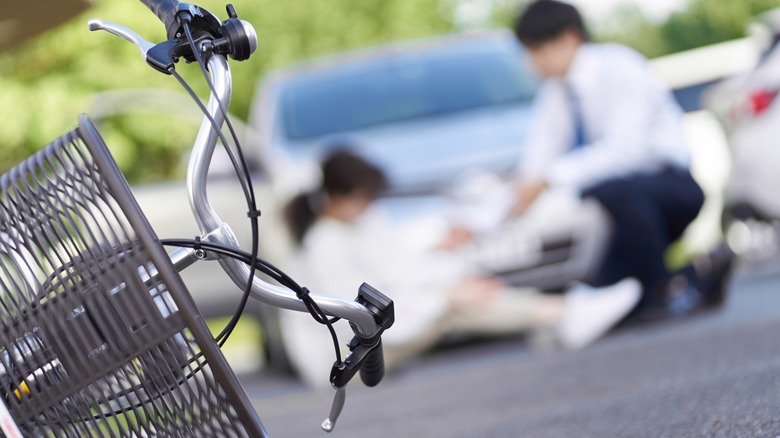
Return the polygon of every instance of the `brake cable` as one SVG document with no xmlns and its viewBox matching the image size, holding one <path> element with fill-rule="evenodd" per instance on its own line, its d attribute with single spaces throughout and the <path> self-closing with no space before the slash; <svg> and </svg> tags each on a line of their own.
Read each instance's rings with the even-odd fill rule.
<svg viewBox="0 0 780 438">
<path fill-rule="evenodd" d="M 248 265 L 252 264 L 256 266 L 259 271 L 267 275 L 278 283 L 293 291 L 304 304 L 315 321 L 326 326 L 330 333 L 334 346 L 336 358 L 336 364 L 340 367 L 342 363 L 341 351 L 338 339 L 333 324 L 340 320 L 339 318 L 329 318 L 309 294 L 308 289 L 301 286 L 281 270 L 265 260 L 237 248 L 211 242 L 192 239 L 164 239 L 160 242 L 166 246 L 193 248 L 199 248 L 238 260 Z"/>
<path fill-rule="evenodd" d="M 248 167 L 239 141 L 232 123 L 223 102 L 219 98 L 214 86 L 208 74 L 206 67 L 193 38 L 189 23 L 184 21 L 183 26 L 187 39 L 200 68 L 229 130 L 236 150 L 235 155 L 214 120 L 208 116 L 214 130 L 219 132 L 221 141 L 230 158 L 235 171 L 243 190 L 247 205 L 251 229 L 251 255 L 255 258 L 258 254 L 259 227 L 258 222 L 259 213 Z M 256 267 L 253 260 L 249 265 L 250 271 L 239 305 L 230 320 L 216 338 L 218 345 L 222 347 L 234 330 L 246 307 L 250 295 L 253 279 L 256 271 Z M 201 110 L 206 114 L 205 106 L 200 102 Z M 236 159 L 236 153 L 238 157 L 238 163 Z"/>
</svg>

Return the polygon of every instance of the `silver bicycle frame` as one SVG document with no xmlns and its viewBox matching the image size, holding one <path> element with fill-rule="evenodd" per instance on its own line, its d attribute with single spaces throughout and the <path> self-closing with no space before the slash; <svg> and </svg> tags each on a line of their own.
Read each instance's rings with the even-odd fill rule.
<svg viewBox="0 0 780 438">
<path fill-rule="evenodd" d="M 199 228 L 203 234 L 203 238 L 211 242 L 238 248 L 238 241 L 231 229 L 217 214 L 209 203 L 207 191 L 207 174 L 218 139 L 218 134 L 208 117 L 204 117 L 190 157 L 187 173 L 187 187 L 190 205 Z M 329 315 L 349 320 L 357 334 L 364 337 L 371 337 L 379 331 L 373 315 L 362 305 L 356 302 L 319 294 L 310 295 L 324 312 Z M 229 67 L 225 58 L 220 55 L 213 55 L 208 60 L 208 69 L 217 94 L 210 96 L 207 109 L 217 126 L 221 128 L 225 118 L 220 106 L 226 109 L 231 99 L 232 81 Z M 291 310 L 308 312 L 303 302 L 289 289 L 271 284 L 255 276 L 252 280 L 251 296 L 267 304 Z M 219 263 L 236 285 L 243 290 L 246 286 L 250 275 L 250 268 L 240 261 L 230 258 L 219 258 Z M 170 254 L 175 266 L 181 270 L 193 264 L 199 258 L 194 249 L 179 249 Z"/>
</svg>

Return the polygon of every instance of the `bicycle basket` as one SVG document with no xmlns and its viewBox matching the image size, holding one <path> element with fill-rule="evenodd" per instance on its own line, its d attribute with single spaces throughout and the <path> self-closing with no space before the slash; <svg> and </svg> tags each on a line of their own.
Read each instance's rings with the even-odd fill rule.
<svg viewBox="0 0 780 438">
<path fill-rule="evenodd" d="M 0 394 L 24 436 L 253 436 L 266 435 L 250 403 L 211 336 L 181 280 L 134 199 L 125 180 L 91 121 L 82 115 L 79 126 L 0 177 Z"/>
</svg>

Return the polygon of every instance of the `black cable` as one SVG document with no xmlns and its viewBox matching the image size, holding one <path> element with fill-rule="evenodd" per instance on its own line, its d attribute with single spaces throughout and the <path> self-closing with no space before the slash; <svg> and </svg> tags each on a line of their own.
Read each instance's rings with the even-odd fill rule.
<svg viewBox="0 0 780 438">
<path fill-rule="evenodd" d="M 245 286 L 241 300 L 231 319 L 216 338 L 219 346 L 222 347 L 237 324 L 247 304 L 251 287 L 251 283 L 255 270 L 251 265 L 250 274 L 247 285 Z M 198 105 L 206 118 L 210 121 L 215 131 L 224 145 L 229 145 L 223 133 L 219 130 L 216 122 L 210 114 L 203 103 L 189 85 L 174 69 L 168 70 L 180 83 Z M 248 214 L 251 222 L 253 247 L 253 251 L 257 250 L 256 246 L 258 231 L 257 216 L 252 214 Z M 239 176 L 239 181 L 248 203 L 256 204 L 249 200 L 252 196 L 248 190 L 245 180 Z M 235 170 L 239 172 L 234 154 L 229 147 L 225 146 Z M 255 207 L 249 206 L 250 211 L 256 211 Z M 251 181 L 248 186 L 251 187 Z"/>
<path fill-rule="evenodd" d="M 236 258 L 250 266 L 250 274 L 240 304 L 230 321 L 217 337 L 218 344 L 222 346 L 234 329 L 246 305 L 250 294 L 255 271 L 259 270 L 296 293 L 314 319 L 327 327 L 333 340 L 337 365 L 342 365 L 340 349 L 337 336 L 332 325 L 340 319 L 329 318 L 314 300 L 308 295 L 308 289 L 301 287 L 279 269 L 258 257 L 258 231 L 256 202 L 247 164 L 234 129 L 224 105 L 221 101 L 208 74 L 206 66 L 196 46 L 189 24 L 185 22 L 183 27 L 190 46 L 213 96 L 230 132 L 235 145 L 239 163 L 236 162 L 229 145 L 214 119 L 188 84 L 171 68 L 171 72 L 184 87 L 198 104 L 204 114 L 209 120 L 229 154 L 234 168 L 240 179 L 242 171 L 247 183 L 245 190 L 252 227 L 252 250 L 250 254 L 235 248 L 223 247 L 204 242 L 199 242 L 200 247 L 209 247 L 212 251 Z M 179 246 L 192 247 L 193 241 L 178 241 Z M 171 241 L 167 241 L 171 245 L 175 244 Z"/>
<path fill-rule="evenodd" d="M 254 191 L 252 186 L 250 173 L 238 139 L 226 108 L 220 99 L 210 78 L 205 64 L 197 48 L 188 22 L 185 22 L 183 27 L 190 46 L 212 94 L 231 134 L 241 166 L 240 171 L 234 159 L 231 158 L 235 170 L 239 178 L 242 172 L 247 181 L 248 192 L 245 193 L 251 227 L 252 243 L 251 253 L 254 261 L 250 264 L 250 271 L 241 301 L 234 315 L 222 331 L 217 337 L 217 341 L 220 347 L 224 345 L 228 338 L 235 328 L 247 304 L 255 273 L 254 258 L 258 256 L 259 248 L 258 213 Z M 229 144 L 223 141 L 223 145 L 226 150 L 230 150 Z"/>
<path fill-rule="evenodd" d="M 249 173 L 243 153 L 243 152 L 239 144 L 238 138 L 228 113 L 224 105 L 220 99 L 210 78 L 206 65 L 197 49 L 189 24 L 185 22 L 184 25 L 184 30 L 194 56 L 197 61 L 206 82 L 218 105 L 218 107 L 223 117 L 236 146 L 236 151 L 239 157 L 239 159 L 245 173 Z M 249 188 L 254 199 L 254 193 L 250 184 Z"/>
<path fill-rule="evenodd" d="M 114 401 L 121 397 L 131 394 L 137 395 L 143 390 L 148 400 L 142 400 L 118 409 L 101 411 L 100 414 L 96 414 L 91 417 L 83 417 L 65 422 L 60 421 L 52 422 L 43 422 L 36 420 L 37 423 L 45 425 L 58 424 L 56 425 L 71 424 L 78 422 L 84 423 L 102 419 L 102 417 L 106 417 L 122 415 L 129 412 L 133 412 L 154 400 L 158 400 L 167 395 L 171 394 L 175 388 L 180 386 L 204 369 L 208 364 L 202 352 L 193 356 L 186 365 L 198 364 L 194 368 L 190 368 L 190 372 L 174 382 L 166 385 L 166 391 L 156 391 L 156 394 L 151 395 L 145 390 L 146 382 L 141 382 L 123 390 L 124 394 L 113 393 L 105 396 L 107 402 Z M 205 360 L 200 361 L 201 357 Z"/>
<path fill-rule="evenodd" d="M 309 294 L 308 289 L 302 287 L 286 274 L 275 266 L 258 257 L 252 258 L 251 254 L 240 249 L 205 241 L 197 241 L 190 239 L 164 239 L 160 242 L 166 246 L 194 248 L 197 244 L 203 249 L 211 251 L 224 256 L 232 257 L 249 265 L 253 260 L 259 271 L 269 276 L 275 281 L 293 291 L 304 304 L 314 320 L 328 328 L 334 345 L 337 366 L 341 366 L 342 362 L 338 338 L 332 325 L 340 318 L 329 318 Z"/>
<path fill-rule="evenodd" d="M 333 341 L 336 357 L 336 366 L 342 367 L 341 354 L 336 333 L 332 325 L 340 318 L 329 318 L 309 295 L 308 289 L 301 286 L 285 273 L 274 265 L 256 256 L 252 264 L 252 254 L 237 248 L 213 243 L 196 238 L 197 239 L 161 239 L 161 245 L 208 250 L 224 256 L 232 257 L 245 263 L 255 265 L 259 271 L 267 275 L 279 283 L 295 292 L 297 297 L 302 300 L 316 321 L 327 326 Z M 101 419 L 104 417 L 121 415 L 136 410 L 152 400 L 158 399 L 172 392 L 176 386 L 180 386 L 202 370 L 207 364 L 202 353 L 196 354 L 187 361 L 188 373 L 166 385 L 166 389 L 151 395 L 144 391 L 148 399 L 139 401 L 117 409 L 104 410 L 90 417 L 83 417 L 64 423 L 87 422 Z M 111 394 L 106 396 L 107 401 L 114 401 L 127 394 L 137 394 L 145 388 L 145 383 L 142 381 L 122 390 L 124 394 Z M 119 247 L 124 251 L 132 250 L 132 245 L 126 244 Z M 46 424 L 62 424 L 62 422 L 43 423 Z M 64 271 L 68 267 L 62 267 Z"/>
<path fill-rule="evenodd" d="M 194 91 L 184 79 L 172 67 L 169 71 L 179 82 L 185 90 L 196 103 L 199 107 L 214 129 L 220 140 L 224 144 L 228 143 L 223 133 L 218 128 L 217 123 L 209 113 L 206 107 Z M 250 188 L 247 186 L 247 182 L 241 177 L 239 181 L 246 196 L 248 196 Z M 234 170 L 237 165 L 235 156 L 232 150 L 228 148 L 225 148 L 234 165 Z"/>
<path fill-rule="evenodd" d="M 233 125 L 225 106 L 219 97 L 208 73 L 207 67 L 196 47 L 195 42 L 188 22 L 184 22 L 184 28 L 187 39 L 194 56 L 199 66 L 210 91 L 214 97 L 231 135 L 231 137 L 234 142 L 239 163 L 241 167 L 241 171 L 239 172 L 238 165 L 232 157 L 234 167 L 237 173 L 243 172 L 243 174 L 247 180 L 249 199 L 251 199 L 248 206 L 251 209 L 249 213 L 250 218 L 256 218 L 256 200 L 253 188 L 250 178 L 250 174 L 244 154 Z M 229 151 L 229 144 L 223 140 L 223 144 Z M 252 252 L 256 255 L 256 251 Z"/>
<path fill-rule="evenodd" d="M 184 22 L 184 27 L 187 38 L 194 55 L 203 73 L 210 90 L 215 99 L 232 136 L 238 158 L 238 160 L 221 130 L 202 102 L 183 78 L 171 68 L 171 72 L 188 92 L 204 114 L 209 120 L 227 152 L 240 183 L 246 199 L 251 228 L 252 244 L 252 253 L 255 257 L 259 251 L 258 245 L 259 238 L 258 211 L 250 173 L 238 139 L 228 114 L 215 89 L 207 72 L 206 66 L 196 47 L 188 22 Z M 250 274 L 247 280 L 240 303 L 230 320 L 216 338 L 219 346 L 223 346 L 235 328 L 247 305 L 255 272 L 254 264 L 250 264 Z"/>
</svg>

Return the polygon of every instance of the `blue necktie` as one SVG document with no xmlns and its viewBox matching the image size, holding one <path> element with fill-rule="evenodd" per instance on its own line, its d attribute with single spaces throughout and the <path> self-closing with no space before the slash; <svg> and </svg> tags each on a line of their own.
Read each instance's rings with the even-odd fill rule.
<svg viewBox="0 0 780 438">
<path fill-rule="evenodd" d="M 566 86 L 571 114 L 573 122 L 573 128 L 574 135 L 572 141 L 572 145 L 571 149 L 575 150 L 580 148 L 587 144 L 587 139 L 586 139 L 584 123 L 579 100 L 571 86 Z"/>
</svg>

